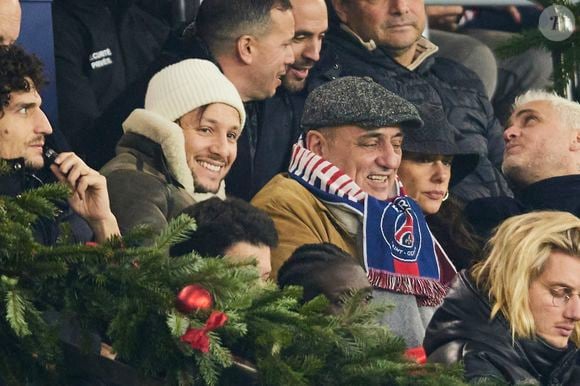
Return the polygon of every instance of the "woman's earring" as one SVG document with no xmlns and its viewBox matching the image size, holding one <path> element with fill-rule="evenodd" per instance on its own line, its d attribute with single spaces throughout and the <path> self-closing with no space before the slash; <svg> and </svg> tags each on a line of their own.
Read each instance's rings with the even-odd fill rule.
<svg viewBox="0 0 580 386">
<path fill-rule="evenodd" d="M 443 198 L 442 197 L 442 201 L 446 201 L 449 197 L 449 191 L 446 191 L 446 192 Z"/>
</svg>

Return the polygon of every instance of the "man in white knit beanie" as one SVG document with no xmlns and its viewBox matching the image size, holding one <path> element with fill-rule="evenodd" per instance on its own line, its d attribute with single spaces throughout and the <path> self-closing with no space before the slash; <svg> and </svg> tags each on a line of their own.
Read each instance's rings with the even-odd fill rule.
<svg viewBox="0 0 580 386">
<path fill-rule="evenodd" d="M 246 115 L 240 95 L 234 86 L 212 62 L 199 59 L 188 59 L 166 67 L 153 76 L 149 83 L 145 99 L 145 109 L 135 109 L 123 123 L 124 134 L 117 146 L 117 155 L 100 170 L 107 177 L 113 213 L 117 215 L 122 233 L 140 224 L 150 225 L 156 230 L 160 230 L 185 207 L 212 196 L 225 197 L 223 180 L 237 157 L 237 142 L 242 130 Z"/>
</svg>

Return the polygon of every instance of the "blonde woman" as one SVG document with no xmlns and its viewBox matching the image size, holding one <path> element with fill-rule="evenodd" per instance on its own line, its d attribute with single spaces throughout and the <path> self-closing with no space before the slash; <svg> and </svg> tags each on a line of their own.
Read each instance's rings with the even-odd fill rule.
<svg viewBox="0 0 580 386">
<path fill-rule="evenodd" d="M 464 361 L 466 379 L 471 382 L 483 381 L 541 385 L 578 385 L 580 381 L 579 355 L 580 335 L 580 218 L 568 213 L 543 211 L 530 213 L 510 218 L 499 227 L 489 243 L 487 259 L 477 264 L 469 271 L 460 273 L 443 304 L 436 312 L 427 330 L 424 345 L 430 361 L 449 363 Z"/>
</svg>

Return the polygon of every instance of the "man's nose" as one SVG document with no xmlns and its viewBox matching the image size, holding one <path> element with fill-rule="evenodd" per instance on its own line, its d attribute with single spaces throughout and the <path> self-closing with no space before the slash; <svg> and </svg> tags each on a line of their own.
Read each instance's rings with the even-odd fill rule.
<svg viewBox="0 0 580 386">
<path fill-rule="evenodd" d="M 285 50 L 285 58 L 284 63 L 285 65 L 289 65 L 293 64 L 295 60 L 294 56 L 294 52 L 292 48 L 292 45 L 288 45 Z"/>
<path fill-rule="evenodd" d="M 303 56 L 307 59 L 313 62 L 318 62 L 320 58 L 320 53 L 322 42 L 322 40 L 316 39 L 312 39 L 307 45 L 303 53 Z"/>
<path fill-rule="evenodd" d="M 519 130 L 515 125 L 511 125 L 504 130 L 503 134 L 503 138 L 506 143 L 511 139 L 512 139 L 518 136 L 519 134 Z"/>
<path fill-rule="evenodd" d="M 53 130 L 49 121 L 47 117 L 43 111 L 39 110 L 37 114 L 37 118 L 35 122 L 35 128 L 34 126 L 35 133 L 40 134 L 48 135 L 52 134 Z"/>
<path fill-rule="evenodd" d="M 409 1 L 417 1 L 415 0 L 390 0 L 389 3 L 388 8 L 389 6 L 389 12 L 395 14 L 404 14 L 409 12 Z"/>
<path fill-rule="evenodd" d="M 389 144 L 383 148 L 381 152 L 377 158 L 377 164 L 382 167 L 388 169 L 396 169 L 400 166 L 401 158 L 401 154 L 395 151 L 394 147 L 390 144 Z"/>
<path fill-rule="evenodd" d="M 210 147 L 210 152 L 214 154 L 218 155 L 225 159 L 227 157 L 228 149 L 228 139 L 225 137 L 220 136 L 216 136 L 213 140 Z"/>
<path fill-rule="evenodd" d="M 566 305 L 565 312 L 564 310 L 564 315 L 567 319 L 575 321 L 580 321 L 580 294 L 579 294 L 574 293 Z"/>
</svg>

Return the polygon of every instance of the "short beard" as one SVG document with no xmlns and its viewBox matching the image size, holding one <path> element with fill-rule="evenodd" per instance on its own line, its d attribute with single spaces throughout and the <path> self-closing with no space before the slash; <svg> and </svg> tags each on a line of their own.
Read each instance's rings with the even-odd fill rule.
<svg viewBox="0 0 580 386">
<path fill-rule="evenodd" d="M 502 164 L 501 170 L 511 188 L 518 190 L 524 188 L 534 182 L 530 181 L 530 177 L 527 169 L 523 168 L 516 165 L 505 167 Z"/>
<path fill-rule="evenodd" d="M 219 189 L 221 185 L 221 180 L 220 183 L 217 189 L 213 190 L 211 190 L 207 187 L 197 182 L 197 180 L 194 175 L 194 185 L 195 193 L 209 193 L 214 194 L 218 193 Z"/>
<path fill-rule="evenodd" d="M 25 159 L 24 162 L 26 168 L 33 170 L 38 170 L 42 169 L 45 165 L 44 159 L 38 162 L 34 162 L 28 159 Z"/>
<path fill-rule="evenodd" d="M 286 77 L 285 76 L 282 80 L 282 85 L 284 89 L 291 93 L 296 93 L 300 92 L 305 89 L 306 84 L 306 80 L 307 78 L 301 81 L 291 81 Z"/>
</svg>

